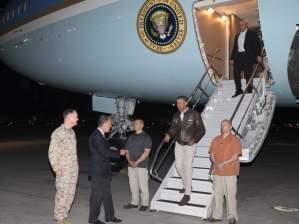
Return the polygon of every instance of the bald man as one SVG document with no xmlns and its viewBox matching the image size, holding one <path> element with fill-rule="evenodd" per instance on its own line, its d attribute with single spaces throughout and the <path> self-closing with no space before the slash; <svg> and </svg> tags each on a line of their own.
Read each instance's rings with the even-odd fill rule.
<svg viewBox="0 0 299 224">
<path fill-rule="evenodd" d="M 129 137 L 127 142 L 125 146 L 125 149 L 121 150 L 122 155 L 125 155 L 127 159 L 129 164 L 128 171 L 129 181 L 131 193 L 131 202 L 123 207 L 126 209 L 136 208 L 140 205 L 139 211 L 147 211 L 149 204 L 148 169 L 149 156 L 152 146 L 152 141 L 150 136 L 143 130 L 144 126 L 144 121 L 141 119 L 136 119 L 134 123 L 134 127 L 135 133 Z"/>
<path fill-rule="evenodd" d="M 223 120 L 221 123 L 221 134 L 213 139 L 210 147 L 209 152 L 213 165 L 213 184 L 215 199 L 215 207 L 212 214 L 212 217 L 206 220 L 211 222 L 222 221 L 223 213 L 223 200 L 225 196 L 226 202 L 227 213 L 229 224 L 236 224 L 238 219 L 237 210 L 237 202 L 236 198 L 237 190 L 237 176 L 239 176 L 240 165 L 239 158 L 242 153 L 241 149 L 242 149 L 240 141 L 236 136 L 231 133 L 232 125 L 230 120 Z"/>
</svg>

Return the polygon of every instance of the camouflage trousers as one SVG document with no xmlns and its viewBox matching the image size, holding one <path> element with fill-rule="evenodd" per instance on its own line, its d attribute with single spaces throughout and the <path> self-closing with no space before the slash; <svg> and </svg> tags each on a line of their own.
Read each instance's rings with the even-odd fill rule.
<svg viewBox="0 0 299 224">
<path fill-rule="evenodd" d="M 68 214 L 70 210 L 74 200 L 76 189 L 78 177 L 78 171 L 77 171 L 66 174 L 63 175 L 65 176 L 60 177 L 56 177 L 56 190 L 55 201 L 54 216 L 55 220 L 62 220 L 68 217 Z"/>
</svg>

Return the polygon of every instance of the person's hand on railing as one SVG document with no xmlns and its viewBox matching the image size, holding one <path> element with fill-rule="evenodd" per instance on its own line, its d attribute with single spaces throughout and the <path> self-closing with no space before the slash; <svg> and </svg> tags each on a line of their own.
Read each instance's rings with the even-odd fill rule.
<svg viewBox="0 0 299 224">
<path fill-rule="evenodd" d="M 167 134 L 165 134 L 165 136 L 163 140 L 165 143 L 169 143 L 170 139 L 170 136 Z"/>
</svg>

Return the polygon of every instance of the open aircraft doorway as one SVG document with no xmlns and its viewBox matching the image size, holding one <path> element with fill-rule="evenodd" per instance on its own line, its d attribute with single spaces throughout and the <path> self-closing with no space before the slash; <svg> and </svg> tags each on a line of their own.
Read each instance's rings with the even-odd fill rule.
<svg viewBox="0 0 299 224">
<path fill-rule="evenodd" d="M 216 89 L 206 106 L 203 115 L 207 125 L 213 126 L 215 119 L 227 119 L 231 120 L 234 133 L 240 137 L 243 148 L 243 155 L 240 162 L 248 163 L 252 162 L 256 157 L 264 141 L 272 119 L 276 98 L 271 89 L 274 83 L 272 77 L 270 68 L 262 39 L 262 34 L 261 30 L 257 0 L 219 1 L 212 1 L 208 0 L 195 2 L 193 6 L 193 16 L 198 43 L 202 58 L 205 65 L 211 78 L 216 85 Z M 242 27 L 244 32 L 246 28 L 255 32 L 245 32 L 243 46 L 239 44 L 241 38 L 236 39 L 241 31 L 241 26 L 246 20 L 246 25 Z M 238 65 L 241 72 L 241 82 L 234 78 L 234 67 L 238 69 Z M 234 51 L 237 56 L 236 60 L 232 61 L 231 57 L 234 46 Z M 256 45 L 260 45 L 256 49 L 252 50 Z M 253 70 L 249 69 L 251 65 Z M 246 71 L 246 78 L 244 73 Z"/>
<path fill-rule="evenodd" d="M 220 80 L 234 80 L 233 71 L 233 63 L 230 59 L 235 37 L 240 31 L 239 24 L 241 20 L 247 20 L 249 29 L 253 30 L 258 33 L 261 46 L 263 46 L 262 35 L 260 28 L 257 0 L 241 0 L 239 1 L 222 1 L 218 4 L 213 1 L 201 1 L 194 4 L 194 19 L 198 42 L 202 57 L 207 68 L 210 68 L 209 73 L 216 82 Z M 270 74 L 268 74 L 267 80 L 269 81 Z M 265 60 L 265 67 L 267 64 Z"/>
</svg>

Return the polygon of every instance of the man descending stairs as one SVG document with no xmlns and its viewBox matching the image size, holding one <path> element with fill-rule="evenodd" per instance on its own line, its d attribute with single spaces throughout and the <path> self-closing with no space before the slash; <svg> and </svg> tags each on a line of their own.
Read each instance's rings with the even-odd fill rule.
<svg viewBox="0 0 299 224">
<path fill-rule="evenodd" d="M 191 191 L 192 187 L 192 166 L 196 150 L 196 143 L 201 139 L 205 132 L 204 125 L 200 114 L 196 111 L 188 108 L 188 100 L 186 96 L 181 96 L 177 98 L 177 104 L 178 112 L 174 116 L 172 122 L 171 127 L 165 137 L 165 141 L 169 142 L 170 138 L 175 137 L 176 141 L 175 146 L 175 163 L 177 171 L 182 180 L 182 188 L 178 191 L 183 194 L 184 195 L 179 203 L 180 207 L 186 205 L 190 200 Z"/>
</svg>

